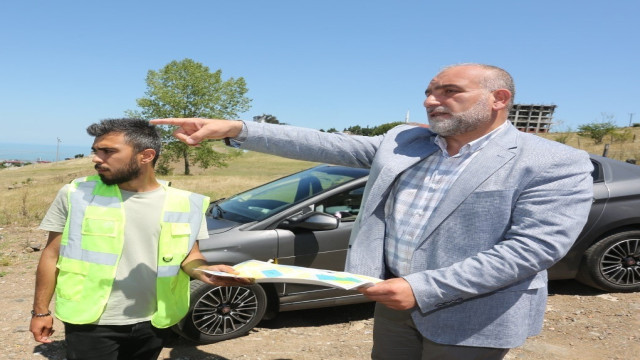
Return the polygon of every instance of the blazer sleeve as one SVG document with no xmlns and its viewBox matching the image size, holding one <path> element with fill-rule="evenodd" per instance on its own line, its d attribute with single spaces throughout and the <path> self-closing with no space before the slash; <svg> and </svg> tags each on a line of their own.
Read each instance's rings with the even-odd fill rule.
<svg viewBox="0 0 640 360">
<path fill-rule="evenodd" d="M 285 125 L 279 125 L 251 122 L 244 122 L 247 129 L 247 139 L 240 144 L 241 149 L 252 150 L 294 159 L 363 168 L 370 168 L 377 150 L 384 136 L 369 137 L 353 135 L 348 135 L 341 133 L 327 133 L 316 130 Z"/>
</svg>

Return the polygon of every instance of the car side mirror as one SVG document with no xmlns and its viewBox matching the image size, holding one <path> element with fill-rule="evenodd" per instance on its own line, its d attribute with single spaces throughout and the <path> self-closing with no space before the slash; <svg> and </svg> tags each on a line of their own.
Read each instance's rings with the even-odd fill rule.
<svg viewBox="0 0 640 360">
<path fill-rule="evenodd" d="M 282 226 L 291 229 L 301 229 L 317 231 L 328 230 L 332 230 L 337 228 L 339 224 L 339 219 L 329 214 L 318 212 L 309 212 L 304 214 L 293 216 L 289 218 L 281 223 Z"/>
</svg>

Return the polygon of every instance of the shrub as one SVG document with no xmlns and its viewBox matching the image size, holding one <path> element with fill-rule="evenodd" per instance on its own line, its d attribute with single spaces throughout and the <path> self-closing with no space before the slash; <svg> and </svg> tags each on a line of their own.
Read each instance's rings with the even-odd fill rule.
<svg viewBox="0 0 640 360">
<path fill-rule="evenodd" d="M 582 125 L 578 127 L 578 135 L 591 138 L 595 144 L 600 144 L 605 136 L 614 132 L 618 128 L 612 122 L 608 121 L 603 123 L 593 123 Z"/>
</svg>

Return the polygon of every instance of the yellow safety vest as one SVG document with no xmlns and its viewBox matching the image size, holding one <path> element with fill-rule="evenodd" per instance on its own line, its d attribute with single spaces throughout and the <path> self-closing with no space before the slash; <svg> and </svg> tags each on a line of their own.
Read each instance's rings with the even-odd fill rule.
<svg viewBox="0 0 640 360">
<path fill-rule="evenodd" d="M 68 214 L 61 241 L 60 254 L 57 264 L 59 271 L 57 278 L 55 315 L 62 321 L 75 324 L 92 323 L 99 319 L 104 310 L 109 297 L 124 243 L 124 221 L 125 217 L 121 194 L 118 185 L 105 185 L 97 175 L 73 180 L 68 193 Z M 174 325 L 187 313 L 189 306 L 189 276 L 181 270 L 180 265 L 194 245 L 202 222 L 202 216 L 209 204 L 209 197 L 169 187 L 163 184 L 167 192 L 163 210 L 158 248 L 158 261 L 156 286 L 157 292 L 157 308 L 150 321 L 155 327 L 164 328 Z"/>
</svg>

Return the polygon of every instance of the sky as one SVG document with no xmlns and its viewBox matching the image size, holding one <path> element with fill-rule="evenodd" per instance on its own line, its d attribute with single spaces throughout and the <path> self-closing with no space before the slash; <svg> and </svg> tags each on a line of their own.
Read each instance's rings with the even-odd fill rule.
<svg viewBox="0 0 640 360">
<path fill-rule="evenodd" d="M 516 84 L 516 104 L 557 104 L 554 118 L 556 131 L 574 131 L 580 125 L 612 119 L 618 127 L 640 122 L 640 29 L 638 24 L 639 0 L 587 1 L 533 1 L 321 0 L 246 0 L 166 1 L 162 0 L 58 1 L 2 1 L 0 12 L 0 142 L 40 144 L 56 144 L 59 137 L 63 143 L 90 146 L 93 139 L 85 132 L 87 126 L 102 119 L 124 117 L 125 110 L 137 110 L 136 99 L 145 96 L 147 71 L 160 69 L 172 61 L 188 58 L 208 66 L 212 72 L 221 69 L 223 79 L 244 77 L 249 90 L 246 96 L 252 99 L 250 110 L 238 117 L 250 121 L 254 115 L 270 114 L 288 124 L 319 129 L 343 129 L 352 126 L 372 127 L 395 121 L 425 122 L 424 91 L 432 77 L 445 65 L 473 62 L 497 65 L 512 73 Z"/>
</svg>

